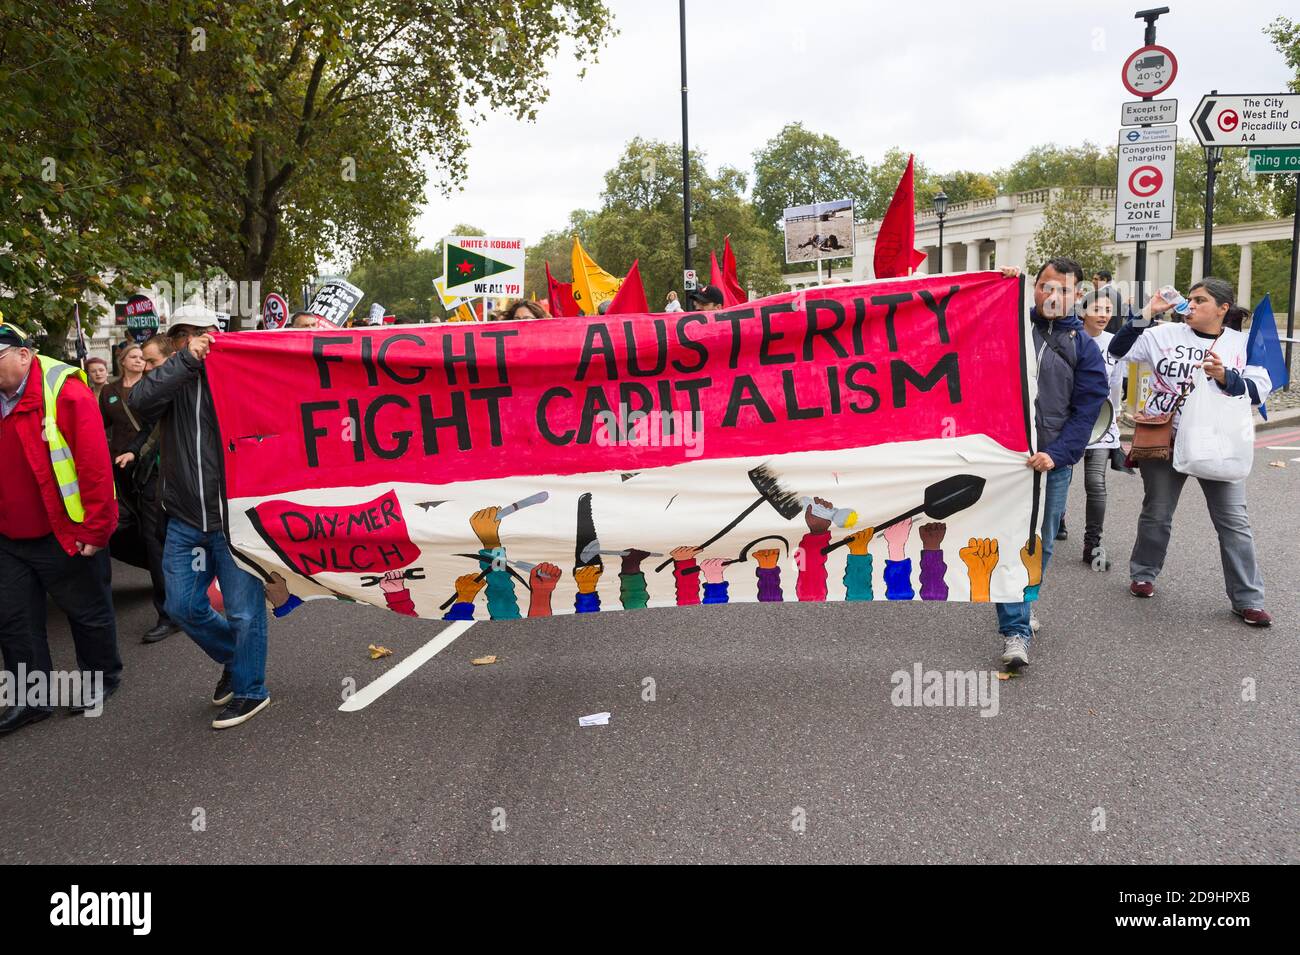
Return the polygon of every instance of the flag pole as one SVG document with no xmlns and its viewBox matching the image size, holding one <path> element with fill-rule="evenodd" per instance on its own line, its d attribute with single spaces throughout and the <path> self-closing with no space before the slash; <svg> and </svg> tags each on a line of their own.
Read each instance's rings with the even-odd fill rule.
<svg viewBox="0 0 1300 955">
<path fill-rule="evenodd" d="M 1297 285 L 1297 273 L 1300 268 L 1300 172 L 1294 175 L 1295 186 L 1293 216 L 1293 231 L 1287 326 L 1287 340 L 1285 350 L 1285 358 L 1288 374 L 1290 373 L 1295 326 Z M 1289 380 L 1283 390 L 1289 390 Z"/>
<path fill-rule="evenodd" d="M 88 349 L 85 341 L 84 334 L 80 321 L 79 308 L 79 301 L 74 303 L 74 320 L 76 328 L 77 338 L 77 347 L 78 362 L 79 366 L 84 373 L 85 366 L 88 355 Z"/>
<path fill-rule="evenodd" d="M 684 249 L 684 269 L 688 271 L 693 269 L 692 258 L 692 242 L 690 208 L 690 196 L 691 192 L 689 162 L 688 105 L 685 12 L 685 0 L 679 0 L 680 63 L 681 75 L 682 147 Z"/>
</svg>

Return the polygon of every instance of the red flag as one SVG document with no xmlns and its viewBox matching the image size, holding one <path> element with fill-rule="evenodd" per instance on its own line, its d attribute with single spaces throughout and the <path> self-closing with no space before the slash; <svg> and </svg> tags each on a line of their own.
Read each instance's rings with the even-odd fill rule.
<svg viewBox="0 0 1300 955">
<path fill-rule="evenodd" d="M 876 278 L 907 277 L 920 262 L 926 259 L 926 254 L 914 249 L 915 229 L 913 163 L 913 158 L 910 154 L 907 167 L 890 202 L 877 237 L 873 263 Z"/>
<path fill-rule="evenodd" d="M 579 315 L 580 311 L 572 296 L 572 283 L 560 283 L 553 278 L 549 268 L 549 262 L 545 262 L 545 268 L 551 317 L 574 317 Z"/>
<path fill-rule="evenodd" d="M 608 307 L 605 314 L 644 314 L 650 312 L 639 271 L 639 259 L 634 261 L 626 276 Z"/>
<path fill-rule="evenodd" d="M 729 234 L 724 241 L 723 276 L 724 306 L 729 307 L 747 302 L 748 296 L 738 278 L 736 259 L 730 243 Z"/>
<path fill-rule="evenodd" d="M 720 289 L 724 289 L 724 299 L 725 297 L 725 291 L 722 271 L 717 260 L 715 252 L 711 250 L 710 257 L 711 261 L 710 276 L 709 284 L 716 286 Z"/>
</svg>

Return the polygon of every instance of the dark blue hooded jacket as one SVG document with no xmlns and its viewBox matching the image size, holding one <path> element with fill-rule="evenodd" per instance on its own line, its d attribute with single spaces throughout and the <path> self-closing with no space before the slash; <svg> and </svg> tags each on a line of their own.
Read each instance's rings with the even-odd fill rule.
<svg viewBox="0 0 1300 955">
<path fill-rule="evenodd" d="M 1038 389 L 1035 411 L 1039 450 L 1047 453 L 1057 467 L 1076 464 L 1082 457 L 1103 404 L 1109 392 L 1105 363 L 1100 350 L 1086 334 L 1081 320 L 1073 315 L 1053 320 L 1044 319 L 1031 309 L 1034 354 L 1040 355 Z M 1045 336 L 1071 361 L 1063 360 L 1050 345 L 1045 345 Z"/>
</svg>

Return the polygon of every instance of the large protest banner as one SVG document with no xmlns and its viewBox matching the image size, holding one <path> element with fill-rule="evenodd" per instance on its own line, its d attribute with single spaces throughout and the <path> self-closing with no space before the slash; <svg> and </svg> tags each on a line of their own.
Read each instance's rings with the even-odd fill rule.
<svg viewBox="0 0 1300 955">
<path fill-rule="evenodd" d="M 299 597 L 334 594 L 425 617 L 496 619 L 706 603 L 893 600 L 1016 601 L 1036 596 L 1042 546 L 1029 533 L 1037 512 L 1030 453 L 1033 397 L 1020 281 L 989 272 L 837 286 L 766 298 L 724 311 L 471 324 L 242 333 L 217 337 L 206 365 L 224 441 L 231 544 L 262 576 L 278 571 Z"/>
</svg>

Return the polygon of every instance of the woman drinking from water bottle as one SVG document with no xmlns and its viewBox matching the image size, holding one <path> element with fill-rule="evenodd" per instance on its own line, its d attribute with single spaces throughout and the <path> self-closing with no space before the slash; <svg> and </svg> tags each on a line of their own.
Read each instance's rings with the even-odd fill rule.
<svg viewBox="0 0 1300 955">
<path fill-rule="evenodd" d="M 1159 323 L 1149 328 L 1154 317 L 1169 311 L 1179 301 L 1175 292 L 1168 300 L 1159 292 L 1145 308 L 1140 319 L 1130 320 L 1108 345 L 1111 356 L 1148 364 L 1154 373 L 1147 411 L 1172 415 L 1176 429 L 1183 395 L 1191 388 L 1194 369 L 1201 368 L 1209 380 L 1203 384 L 1233 396 L 1249 395 L 1252 405 L 1261 405 L 1271 389 L 1270 377 L 1262 367 L 1246 364 L 1247 335 L 1228 326 L 1245 314 L 1236 306 L 1232 287 L 1222 279 L 1207 277 L 1194 285 L 1188 294 L 1185 323 Z M 1264 591 L 1245 502 L 1244 481 L 1218 481 L 1198 478 L 1216 531 L 1231 610 L 1248 625 L 1270 626 L 1272 617 L 1263 609 Z M 1171 460 L 1146 459 L 1139 462 L 1145 490 L 1137 537 L 1130 559 L 1131 594 L 1146 598 L 1154 597 L 1154 581 L 1164 566 L 1174 512 L 1187 475 L 1174 470 Z"/>
</svg>

